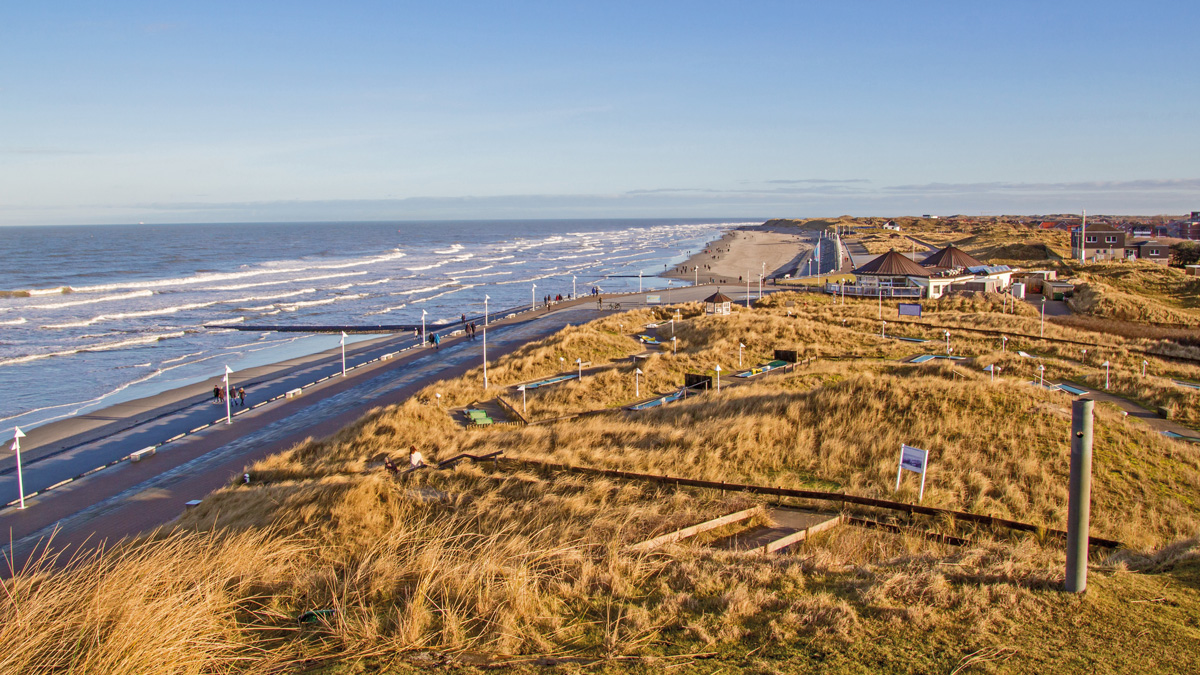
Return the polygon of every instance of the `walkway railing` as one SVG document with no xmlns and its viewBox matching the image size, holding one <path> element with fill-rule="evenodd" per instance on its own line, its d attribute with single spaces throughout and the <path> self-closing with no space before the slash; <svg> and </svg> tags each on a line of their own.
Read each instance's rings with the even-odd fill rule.
<svg viewBox="0 0 1200 675">
<path fill-rule="evenodd" d="M 918 287 L 885 287 L 830 283 L 826 283 L 824 292 L 836 295 L 841 294 L 856 296 L 871 297 L 898 298 L 922 298 L 925 289 Z"/>
</svg>

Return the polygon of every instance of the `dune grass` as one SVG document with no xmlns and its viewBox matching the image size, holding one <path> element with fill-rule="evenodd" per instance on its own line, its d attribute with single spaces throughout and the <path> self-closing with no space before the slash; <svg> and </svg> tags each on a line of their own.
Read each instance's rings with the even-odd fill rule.
<svg viewBox="0 0 1200 675">
<path fill-rule="evenodd" d="M 932 454 L 924 503 L 1064 527 L 1070 398 L 1028 385 L 1037 364 L 1014 353 L 1022 347 L 1039 353 L 1050 377 L 1090 378 L 1100 358 L 1129 370 L 1141 360 L 1128 349 L 1150 342 L 1110 336 L 1084 356 L 1072 345 L 1016 338 L 1001 352 L 997 339 L 961 329 L 992 326 L 1035 335 L 1040 317 L 1026 304 L 1005 315 L 998 296 L 949 297 L 927 306 L 926 326 L 889 324 L 889 330 L 933 339 L 921 345 L 879 337 L 878 303 L 779 293 L 727 317 L 702 316 L 697 305 L 680 306 L 684 320 L 664 325 L 664 309 L 629 311 L 565 330 L 499 359 L 490 367 L 488 392 L 478 370 L 433 384 L 408 402 L 378 409 L 329 438 L 309 440 L 249 467 L 251 485 L 230 484 L 184 515 L 173 528 L 62 564 L 46 559 L 4 580 L 0 612 L 16 619 L 0 626 L 3 672 L 276 672 L 317 668 L 330 673 L 418 669 L 424 657 L 518 661 L 523 654 L 596 660 L 628 655 L 652 660 L 702 651 L 733 667 L 849 670 L 869 661 L 877 671 L 952 670 L 967 662 L 1026 671 L 1054 663 L 1051 652 L 1012 644 L 1015 637 L 1053 628 L 1050 645 L 1085 640 L 1097 654 L 1120 659 L 1086 621 L 1060 625 L 1065 616 L 1088 616 L 1095 624 L 1130 625 L 1142 618 L 1142 652 L 1154 656 L 1192 635 L 1200 601 L 1171 583 L 1196 579 L 1200 459 L 1194 449 L 1100 406 L 1097 416 L 1092 512 L 1093 534 L 1124 541 L 1129 550 L 1093 553 L 1095 593 L 1082 603 L 1058 594 L 1064 551 L 1052 540 L 917 518 L 912 525 L 965 535 L 975 543 L 962 549 L 905 534 L 843 527 L 815 537 L 794 554 L 762 556 L 683 542 L 645 555 L 628 552 L 625 545 L 761 502 L 746 496 L 470 464 L 393 479 L 379 467 L 384 456 L 401 459 L 413 445 L 431 462 L 465 452 L 708 479 L 836 491 L 915 501 L 917 484 L 911 476 L 893 493 L 899 443 L 919 445 Z M 685 373 L 723 368 L 723 384 L 736 372 L 739 343 L 744 368 L 772 359 L 778 347 L 816 359 L 793 370 L 637 414 L 619 408 L 635 400 L 631 355 L 647 349 L 633 337 L 648 331 L 668 340 L 674 330 L 679 353 L 658 349 L 642 363 L 641 397 L 680 386 Z M 603 414 L 531 426 L 464 429 L 446 409 L 503 394 L 518 405 L 512 385 L 568 371 L 576 358 L 593 364 L 583 379 L 529 392 L 529 415 L 534 421 L 594 410 Z M 951 330 L 955 353 L 974 357 L 973 363 L 906 365 L 902 358 L 943 350 L 941 330 Z M 1172 613 L 1119 600 L 1132 594 L 1169 594 Z M 1193 367 L 1154 359 L 1154 379 L 1200 375 Z M 663 667 L 664 661 L 610 661 L 600 669 Z M 1151 398 L 1146 382 L 1118 380 L 1121 390 Z M 1048 322 L 1047 336 L 1095 335 Z M 1002 364 L 1002 381 L 993 384 L 980 367 Z M 1084 669 L 1092 654 L 1066 651 Z M 1162 661 L 1145 670 L 1167 672 L 1178 663 Z"/>
</svg>

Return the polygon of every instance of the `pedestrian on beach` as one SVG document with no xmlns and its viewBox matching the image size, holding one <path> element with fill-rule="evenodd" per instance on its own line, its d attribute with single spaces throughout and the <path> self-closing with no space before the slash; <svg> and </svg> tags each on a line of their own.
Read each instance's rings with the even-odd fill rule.
<svg viewBox="0 0 1200 675">
<path fill-rule="evenodd" d="M 243 407 L 245 406 L 245 392 L 244 387 L 239 387 L 237 391 L 238 396 L 239 400 L 239 405 Z"/>
</svg>

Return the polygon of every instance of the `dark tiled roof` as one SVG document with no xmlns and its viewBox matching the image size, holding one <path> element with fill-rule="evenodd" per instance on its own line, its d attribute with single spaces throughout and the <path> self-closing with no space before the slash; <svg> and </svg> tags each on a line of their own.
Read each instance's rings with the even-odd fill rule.
<svg viewBox="0 0 1200 675">
<path fill-rule="evenodd" d="M 719 291 L 707 298 L 702 302 L 709 303 L 714 303 L 718 304 L 721 303 L 732 302 L 731 298 L 723 294 Z"/>
<path fill-rule="evenodd" d="M 908 276 L 929 277 L 931 272 L 895 250 L 891 251 L 868 262 L 859 268 L 852 270 L 852 274 L 859 274 L 881 276 Z"/>
<path fill-rule="evenodd" d="M 936 267 L 950 269 L 966 268 L 985 264 L 955 246 L 950 245 L 930 255 L 919 264 L 923 267 Z"/>
</svg>

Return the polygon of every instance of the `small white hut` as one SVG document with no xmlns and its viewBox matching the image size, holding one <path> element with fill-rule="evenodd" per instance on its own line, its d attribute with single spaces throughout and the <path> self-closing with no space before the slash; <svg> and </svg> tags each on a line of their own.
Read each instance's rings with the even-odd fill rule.
<svg viewBox="0 0 1200 675">
<path fill-rule="evenodd" d="M 704 300 L 706 314 L 711 315 L 729 315 L 731 312 L 731 307 L 732 299 L 722 293 L 718 292 L 709 297 Z"/>
</svg>

